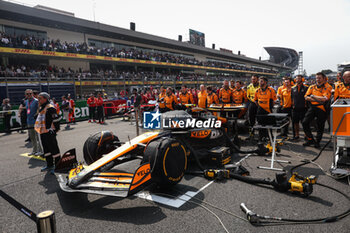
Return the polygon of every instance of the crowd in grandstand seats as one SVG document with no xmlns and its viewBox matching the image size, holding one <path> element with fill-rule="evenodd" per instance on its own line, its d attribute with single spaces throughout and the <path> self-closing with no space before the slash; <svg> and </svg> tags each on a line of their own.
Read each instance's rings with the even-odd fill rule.
<svg viewBox="0 0 350 233">
<path fill-rule="evenodd" d="M 125 80 L 134 81 L 156 81 L 160 80 L 171 81 L 221 81 L 225 79 L 238 79 L 234 76 L 220 75 L 204 75 L 192 73 L 165 73 L 145 71 L 141 71 L 137 72 L 133 71 L 114 71 L 110 69 L 96 69 L 91 71 L 82 69 L 74 70 L 70 68 L 67 69 L 55 66 L 49 66 L 41 65 L 34 68 L 34 67 L 22 65 L 2 66 L 0 64 L 0 78 L 7 77 L 13 79 L 32 78 L 36 78 L 56 80 L 67 80 L 74 79 L 79 81 L 90 80 L 98 80 L 102 79 L 108 81 L 112 80 L 121 81 Z M 271 77 L 272 83 L 278 83 L 279 79 Z M 239 80 L 246 82 L 249 78 L 243 77 Z"/>
<path fill-rule="evenodd" d="M 199 61 L 193 57 L 170 54 L 171 53 L 151 52 L 147 52 L 140 49 L 117 49 L 113 47 L 107 48 L 98 48 L 85 43 L 61 41 L 60 39 L 52 39 L 36 38 L 35 36 L 25 35 L 8 35 L 4 33 L 0 33 L 0 46 L 8 47 L 43 50 L 50 51 L 75 53 L 104 56 L 135 59 L 161 62 L 183 64 L 214 67 L 241 70 L 276 73 L 276 71 L 259 68 L 248 68 L 245 66 L 237 64 L 214 61 Z"/>
</svg>

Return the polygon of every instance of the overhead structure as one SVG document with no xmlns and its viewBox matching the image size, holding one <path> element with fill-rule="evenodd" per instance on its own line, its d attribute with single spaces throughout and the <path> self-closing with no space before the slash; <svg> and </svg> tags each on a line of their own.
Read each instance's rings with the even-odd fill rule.
<svg viewBox="0 0 350 233">
<path fill-rule="evenodd" d="M 264 47 L 264 48 L 270 56 L 269 62 L 276 63 L 276 64 L 283 65 L 292 69 L 292 70 L 296 70 L 298 68 L 299 62 L 299 56 L 298 52 L 293 49 L 289 48 L 277 47 Z"/>
</svg>

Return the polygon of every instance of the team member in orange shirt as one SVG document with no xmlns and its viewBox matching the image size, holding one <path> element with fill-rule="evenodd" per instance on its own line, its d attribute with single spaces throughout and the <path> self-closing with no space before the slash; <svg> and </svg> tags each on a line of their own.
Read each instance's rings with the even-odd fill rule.
<svg viewBox="0 0 350 233">
<path fill-rule="evenodd" d="M 232 103 L 232 89 L 230 89 L 228 80 L 224 80 L 223 85 L 223 86 L 220 90 L 219 95 L 219 99 L 221 103 Z"/>
<path fill-rule="evenodd" d="M 158 96 L 159 111 L 161 112 L 165 112 L 165 106 L 164 99 L 166 95 L 166 91 L 164 87 L 162 85 L 160 88 L 160 94 Z"/>
<path fill-rule="evenodd" d="M 185 105 L 188 104 L 192 104 L 194 103 L 192 94 L 188 91 L 186 86 L 184 84 L 181 88 L 181 90 L 179 94 L 179 104 Z"/>
<path fill-rule="evenodd" d="M 326 81 L 326 76 L 322 72 L 316 73 L 316 84 L 309 87 L 305 95 L 305 100 L 309 102 L 310 106 L 305 115 L 304 119 L 302 123 L 305 135 L 307 140 L 303 145 L 305 146 L 309 146 L 313 144 L 316 148 L 320 148 L 320 142 L 322 139 L 325 123 L 327 116 L 326 110 L 324 104 L 331 99 L 331 90 L 325 85 Z M 315 140 L 312 134 L 310 126 L 311 123 L 314 118 L 316 118 L 317 128 L 317 135 Z"/>
<path fill-rule="evenodd" d="M 210 86 L 208 86 L 207 89 L 207 95 L 206 106 L 207 108 L 210 107 L 211 104 L 216 103 L 214 104 L 219 104 L 219 100 L 217 95 L 212 91 L 212 87 Z"/>
<path fill-rule="evenodd" d="M 198 95 L 198 107 L 202 108 L 206 108 L 207 92 L 205 91 L 205 87 L 202 83 L 202 85 L 200 85 L 200 90 L 197 95 Z"/>
<path fill-rule="evenodd" d="M 287 77 L 283 77 L 282 81 L 282 85 L 278 88 L 277 93 L 277 97 L 280 102 L 279 109 L 278 107 L 278 112 L 281 112 L 282 106 L 283 105 L 282 102 L 282 91 L 286 88 L 285 84 L 284 80 L 285 82 L 285 79 L 289 78 Z"/>
<path fill-rule="evenodd" d="M 287 113 L 290 118 L 291 114 L 292 107 L 291 88 L 291 79 L 289 78 L 285 78 L 284 81 L 284 87 L 281 92 L 281 108 L 280 112 L 283 113 Z M 288 136 L 288 132 L 289 124 L 282 129 L 281 136 L 285 136 L 286 137 Z"/>
<path fill-rule="evenodd" d="M 342 81 L 342 77 L 341 72 L 338 72 L 337 75 L 337 80 L 334 84 L 335 86 L 335 90 L 337 86 L 338 85 L 344 83 Z"/>
<path fill-rule="evenodd" d="M 349 99 L 350 97 L 350 69 L 349 71 L 345 71 L 343 74 L 343 82 L 337 84 L 335 88 L 334 95 L 334 100 L 337 100 L 338 98 L 343 99 Z"/>
<path fill-rule="evenodd" d="M 246 107 L 240 110 L 242 111 L 238 111 L 234 112 L 234 116 L 240 118 L 242 118 L 246 112 L 247 110 L 247 109 L 246 105 L 248 100 L 247 97 L 246 91 L 242 89 L 242 82 L 240 81 L 236 81 L 235 85 L 235 89 L 233 90 L 232 95 L 233 103 L 236 104 L 242 104 Z"/>
<path fill-rule="evenodd" d="M 263 115 L 268 114 L 272 112 L 273 105 L 276 100 L 277 99 L 275 90 L 267 85 L 268 83 L 267 78 L 263 76 L 262 75 L 259 79 L 259 83 L 260 87 L 255 93 L 255 103 L 256 103 L 258 107 L 257 114 L 259 115 Z"/>
<path fill-rule="evenodd" d="M 178 103 L 177 98 L 173 92 L 171 87 L 168 87 L 166 91 L 166 94 L 164 98 L 165 107 L 165 111 L 175 110 L 173 109 L 175 109 L 175 105 L 179 104 Z"/>
<path fill-rule="evenodd" d="M 260 77 L 259 78 L 259 83 L 260 87 L 255 93 L 255 102 L 258 107 L 257 111 L 257 115 L 266 115 L 272 112 L 273 105 L 276 100 L 277 99 L 275 90 L 271 87 L 268 86 L 268 81 L 266 77 L 262 76 Z M 267 138 L 268 135 L 266 130 L 259 130 L 259 140 L 262 140 L 263 137 Z"/>
</svg>

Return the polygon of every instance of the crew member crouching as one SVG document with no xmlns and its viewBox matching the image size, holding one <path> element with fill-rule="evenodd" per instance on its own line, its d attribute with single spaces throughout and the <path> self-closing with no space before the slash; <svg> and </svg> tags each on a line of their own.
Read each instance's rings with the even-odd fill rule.
<svg viewBox="0 0 350 233">
<path fill-rule="evenodd" d="M 53 174 L 54 173 L 55 165 L 59 162 L 60 158 L 60 152 L 56 138 L 56 133 L 59 129 L 59 124 L 60 118 L 55 109 L 54 106 L 49 103 L 49 99 L 50 97 L 48 93 L 43 92 L 38 95 L 39 109 L 39 113 L 36 120 L 34 128 L 40 135 L 41 140 L 47 165 L 40 170 L 43 171 L 49 171 Z"/>
</svg>

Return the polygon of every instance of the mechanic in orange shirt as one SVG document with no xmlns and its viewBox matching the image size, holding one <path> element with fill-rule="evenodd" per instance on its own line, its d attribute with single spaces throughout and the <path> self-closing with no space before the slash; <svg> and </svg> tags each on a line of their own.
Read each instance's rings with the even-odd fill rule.
<svg viewBox="0 0 350 233">
<path fill-rule="evenodd" d="M 283 105 L 282 102 L 282 91 L 286 88 L 285 83 L 285 81 L 284 83 L 285 79 L 289 78 L 285 76 L 285 77 L 282 78 L 282 84 L 279 88 L 278 86 L 277 95 L 277 99 L 279 100 L 280 104 L 278 108 L 277 112 L 281 112 L 282 106 Z"/>
<path fill-rule="evenodd" d="M 346 70 L 343 74 L 342 76 L 343 82 L 337 84 L 335 88 L 334 95 L 334 101 L 338 99 L 338 98 L 343 99 L 350 99 L 350 70 Z"/>
<path fill-rule="evenodd" d="M 232 97 L 234 105 L 235 104 L 241 104 L 245 106 L 244 108 L 239 111 L 235 111 L 234 114 L 234 116 L 240 118 L 244 117 L 245 114 L 247 110 L 247 104 L 248 100 L 247 96 L 246 91 L 242 89 L 242 82 L 240 81 L 236 81 L 235 84 L 235 88 L 232 93 Z"/>
<path fill-rule="evenodd" d="M 257 115 L 264 115 L 268 114 L 272 112 L 273 105 L 274 103 L 277 99 L 275 90 L 271 87 L 268 86 L 268 81 L 266 77 L 262 76 L 260 77 L 259 78 L 259 83 L 260 87 L 255 93 L 255 102 L 258 106 Z"/>
<path fill-rule="evenodd" d="M 160 94 L 158 95 L 158 99 L 157 101 L 159 105 L 159 111 L 162 112 L 160 113 L 165 112 L 165 104 L 164 99 L 166 95 L 166 91 L 164 87 L 162 85 L 160 88 Z"/>
<path fill-rule="evenodd" d="M 337 75 L 336 79 L 337 77 L 337 80 L 334 84 L 336 89 L 337 85 L 344 83 L 342 81 L 342 76 L 341 72 L 338 72 Z"/>
<path fill-rule="evenodd" d="M 185 105 L 188 104 L 194 104 L 193 97 L 193 95 L 188 91 L 186 86 L 184 84 L 181 88 L 181 90 L 179 94 L 179 104 Z"/>
<path fill-rule="evenodd" d="M 202 83 L 202 85 L 200 85 L 200 90 L 197 95 L 198 95 L 198 107 L 202 108 L 206 108 L 207 92 L 205 91 L 205 87 Z"/>
<path fill-rule="evenodd" d="M 289 118 L 291 116 L 292 106 L 292 101 L 291 94 L 292 89 L 291 84 L 291 79 L 288 77 L 284 79 L 284 87 L 281 92 L 281 107 L 280 112 L 283 113 L 287 113 Z M 281 131 L 281 136 L 287 137 L 288 135 L 288 131 L 289 125 L 288 123 Z"/>
<path fill-rule="evenodd" d="M 211 104 L 219 104 L 219 99 L 217 95 L 212 91 L 212 87 L 210 86 L 208 86 L 207 89 L 207 93 L 206 106 L 207 108 L 210 107 Z"/>
<path fill-rule="evenodd" d="M 310 106 L 305 115 L 304 119 L 302 123 L 304 131 L 306 138 L 306 142 L 302 145 L 307 146 L 314 144 L 315 148 L 320 148 L 320 142 L 322 139 L 325 123 L 327 119 L 327 115 L 326 110 L 324 105 L 330 100 L 331 96 L 331 90 L 325 85 L 326 81 L 326 76 L 322 72 L 316 73 L 316 84 L 310 86 L 307 91 L 305 95 L 305 99 L 310 105 Z M 314 138 L 311 131 L 310 124 L 316 118 L 317 128 L 317 132 L 316 141 Z"/>
<path fill-rule="evenodd" d="M 178 103 L 177 98 L 173 92 L 171 87 L 168 87 L 166 90 L 166 94 L 164 98 L 165 107 L 165 111 L 175 110 L 173 109 L 175 109 L 175 105 L 179 104 Z"/>
<path fill-rule="evenodd" d="M 228 80 L 224 80 L 223 85 L 223 86 L 220 90 L 219 95 L 219 99 L 221 103 L 232 103 L 232 90 L 229 86 L 229 84 Z"/>
<path fill-rule="evenodd" d="M 272 112 L 273 105 L 274 103 L 277 99 L 275 90 L 271 87 L 268 86 L 268 81 L 266 77 L 260 75 L 259 79 L 259 83 L 260 87 L 255 93 L 255 102 L 258 107 L 257 111 L 257 115 L 266 115 Z M 259 141 L 260 141 L 264 138 L 268 138 L 267 130 L 265 129 L 260 129 L 259 132 Z"/>
</svg>

